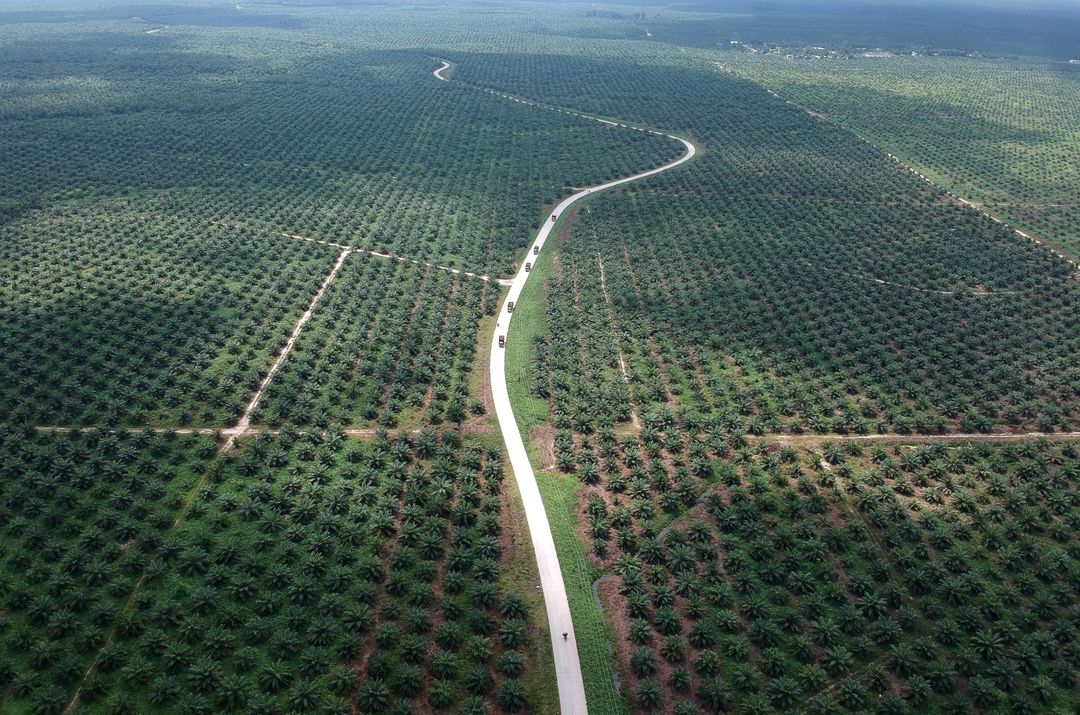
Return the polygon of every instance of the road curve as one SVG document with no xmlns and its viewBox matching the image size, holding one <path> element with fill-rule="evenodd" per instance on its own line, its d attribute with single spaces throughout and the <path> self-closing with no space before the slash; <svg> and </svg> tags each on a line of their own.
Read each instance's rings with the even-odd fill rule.
<svg viewBox="0 0 1080 715">
<path fill-rule="evenodd" d="M 690 160 L 696 153 L 696 147 L 686 139 L 668 134 L 669 138 L 681 142 L 687 151 L 683 156 L 657 168 L 581 190 L 562 200 L 545 219 L 525 259 L 511 282 L 508 294 L 498 313 L 497 326 L 492 338 L 489 364 L 492 395 L 500 427 L 523 503 L 537 562 L 552 640 L 561 713 L 565 715 L 584 715 L 588 712 L 576 640 L 564 583 L 549 523 L 531 464 L 513 412 L 507 389 L 505 370 L 505 349 L 498 346 L 499 335 L 507 335 L 512 315 L 506 308 L 509 301 L 517 302 L 530 274 L 525 268 L 525 263 L 537 260 L 536 256 L 543 248 L 555 225 L 554 219 L 586 196 L 666 171 Z M 438 79 L 448 81 L 441 73 L 451 65 L 446 62 L 432 74 Z M 576 112 L 579 117 L 613 125 L 611 121 Z M 632 126 L 619 124 L 627 129 L 651 131 Z M 500 94 L 506 98 L 525 103 L 524 100 Z"/>
</svg>

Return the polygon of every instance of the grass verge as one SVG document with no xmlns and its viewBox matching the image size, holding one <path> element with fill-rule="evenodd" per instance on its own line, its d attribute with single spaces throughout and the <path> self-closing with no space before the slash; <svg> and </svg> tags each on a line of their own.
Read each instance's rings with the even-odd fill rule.
<svg viewBox="0 0 1080 715">
<path fill-rule="evenodd" d="M 549 417 L 549 404 L 544 400 L 536 397 L 530 393 L 530 378 L 535 362 L 534 336 L 544 333 L 548 329 L 545 311 L 545 284 L 554 272 L 555 251 L 550 247 L 535 260 L 530 276 L 516 303 L 506 347 L 506 367 L 507 389 L 519 429 L 528 447 L 529 441 L 528 437 L 532 428 L 545 425 Z"/>
<path fill-rule="evenodd" d="M 575 511 L 580 483 L 575 477 L 547 472 L 537 472 L 537 481 L 544 503 L 559 559 L 573 621 L 590 715 L 624 715 L 629 712 L 626 702 L 616 688 L 610 632 L 602 611 L 596 606 L 591 584 L 602 574 L 588 559 L 586 546 L 578 536 L 575 527 L 577 519 Z"/>
<path fill-rule="evenodd" d="M 549 244 L 534 263 L 530 276 L 516 304 L 507 345 L 506 365 L 507 387 L 517 423 L 534 469 L 558 555 L 575 630 L 590 715 L 625 715 L 629 712 L 626 702 L 617 690 L 610 631 L 603 613 L 594 600 L 592 584 L 601 574 L 587 558 L 587 548 L 577 535 L 575 510 L 580 483 L 575 477 L 542 471 L 538 448 L 530 439 L 531 430 L 549 422 L 549 403 L 530 394 L 530 375 L 535 363 L 534 337 L 548 329 L 545 311 L 545 284 L 555 271 L 557 248 L 549 238 Z M 560 217 L 552 236 L 559 236 L 564 218 Z"/>
</svg>

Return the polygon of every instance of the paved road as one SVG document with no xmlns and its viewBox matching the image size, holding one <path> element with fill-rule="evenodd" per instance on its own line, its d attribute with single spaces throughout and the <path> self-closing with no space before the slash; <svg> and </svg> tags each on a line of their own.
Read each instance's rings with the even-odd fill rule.
<svg viewBox="0 0 1080 715">
<path fill-rule="evenodd" d="M 565 715 L 585 715 L 587 708 L 578 654 L 567 596 L 551 531 L 532 467 L 516 422 L 507 390 L 505 371 L 505 349 L 498 346 L 498 335 L 506 335 L 512 314 L 508 312 L 504 301 L 499 313 L 498 325 L 492 340 L 490 352 L 490 381 L 497 416 L 523 502 L 539 569 L 553 645 L 561 711 Z M 684 144 L 687 151 L 682 157 L 662 167 L 580 191 L 563 200 L 551 214 L 559 215 L 585 196 L 665 171 L 692 158 L 696 151 L 694 145 L 683 139 L 671 136 Z M 506 301 L 517 302 L 530 273 L 525 271 L 524 263 L 513 279 Z M 542 249 L 555 224 L 548 216 L 533 245 Z M 527 261 L 536 260 L 530 248 Z M 562 637 L 563 632 L 569 635 L 565 642 Z"/>
<path fill-rule="evenodd" d="M 497 328 L 493 336 L 490 351 L 490 379 L 494 403 L 502 434 L 507 447 L 516 482 L 523 500 L 530 533 L 538 565 L 552 640 L 561 712 L 565 715 L 586 715 L 587 707 L 581 670 L 570 610 L 555 545 L 532 467 L 516 422 L 508 394 L 505 375 L 505 350 L 498 345 L 498 335 L 506 335 L 512 314 L 507 312 L 507 301 L 517 302 L 530 273 L 525 270 L 525 262 L 536 261 L 533 249 L 542 250 L 555 225 L 552 217 L 560 215 L 585 196 L 666 171 L 691 159 L 697 151 L 692 143 L 675 135 L 665 135 L 684 144 L 686 152 L 683 156 L 661 167 L 578 191 L 565 199 L 547 216 L 521 267 L 512 280 L 508 295 L 500 309 Z M 578 113 L 570 112 L 580 117 L 633 130 L 657 132 Z M 433 73 L 437 79 L 448 81 L 441 73 L 450 66 L 445 61 Z M 495 93 L 514 101 L 542 106 L 507 95 Z"/>
</svg>

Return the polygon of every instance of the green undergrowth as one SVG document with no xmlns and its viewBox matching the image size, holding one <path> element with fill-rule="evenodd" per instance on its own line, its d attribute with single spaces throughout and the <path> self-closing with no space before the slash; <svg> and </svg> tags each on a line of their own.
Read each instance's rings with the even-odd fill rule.
<svg viewBox="0 0 1080 715">
<path fill-rule="evenodd" d="M 547 281 L 554 273 L 554 248 L 550 247 L 539 255 L 534 263 L 530 277 L 516 302 L 511 332 L 507 333 L 506 363 L 507 388 L 520 431 L 526 438 L 534 427 L 545 425 L 548 420 L 548 402 L 532 395 L 529 388 L 531 371 L 535 360 L 534 336 L 546 334 L 547 326 L 544 304 L 545 300 L 544 288 Z"/>
</svg>

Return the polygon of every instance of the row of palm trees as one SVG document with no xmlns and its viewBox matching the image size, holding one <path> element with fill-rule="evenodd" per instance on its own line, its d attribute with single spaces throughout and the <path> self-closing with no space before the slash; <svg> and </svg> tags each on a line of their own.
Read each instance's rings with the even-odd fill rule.
<svg viewBox="0 0 1080 715">
<path fill-rule="evenodd" d="M 395 426 L 398 415 L 405 409 L 426 410 L 423 416 L 434 423 L 463 420 L 468 414 L 468 377 L 472 367 L 478 322 L 494 297 L 484 282 L 414 265 L 352 253 L 330 287 L 269 389 L 255 420 L 267 424 L 351 424 L 377 421 L 387 427 Z"/>
<path fill-rule="evenodd" d="M 95 668 L 79 690 L 81 703 L 111 712 L 158 710 L 204 712 L 258 711 L 409 712 L 417 702 L 440 712 L 461 705 L 470 713 L 525 710 L 529 700 L 524 684 L 533 629 L 524 599 L 500 588 L 503 467 L 499 451 L 463 446 L 455 434 L 441 437 L 429 429 L 413 439 L 380 433 L 371 444 L 348 443 L 336 434 L 288 432 L 242 442 L 239 454 L 214 457 L 214 441 L 205 437 L 96 432 L 49 436 L 6 430 L 0 437 L 0 452 L 11 480 L 3 484 L 2 598 L 9 617 L 0 637 L 11 657 L 0 671 L 5 689 L 15 701 L 45 713 L 62 710 L 91 661 Z M 206 486 L 192 492 L 201 475 Z"/>
<path fill-rule="evenodd" d="M 702 225 L 713 209 L 684 198 L 679 194 L 638 195 L 623 202 L 601 202 L 584 221 L 581 230 L 594 235 L 586 242 L 565 244 L 566 274 L 581 274 L 595 266 L 598 244 L 605 259 L 607 294 L 616 296 L 614 329 L 577 316 L 562 321 L 580 332 L 563 338 L 569 359 L 584 351 L 585 359 L 611 364 L 609 343 L 619 345 L 628 365 L 632 391 L 639 406 L 674 398 L 686 409 L 742 415 L 743 428 L 753 432 L 813 430 L 847 432 L 899 431 L 904 432 L 987 431 L 1009 425 L 1050 431 L 1071 426 L 1076 410 L 1076 370 L 1069 360 L 1080 336 L 1066 318 L 1079 293 L 1057 263 L 1043 269 L 1048 257 L 997 233 L 998 229 L 940 210 L 927 232 L 938 235 L 961 225 L 971 237 L 966 244 L 999 256 L 996 266 L 983 268 L 958 251 L 937 258 L 926 252 L 908 257 L 903 269 L 916 272 L 924 259 L 971 272 L 963 287 L 927 287 L 878 284 L 864 276 L 902 281 L 889 266 L 859 266 L 843 245 L 821 256 L 819 242 L 791 224 L 784 244 L 750 241 L 754 227 L 745 225 L 754 207 L 740 205 L 737 226 L 718 230 Z M 604 301 L 603 288 L 594 281 L 552 282 L 562 309 L 585 313 Z M 575 412 L 610 414 L 611 396 L 595 390 L 578 396 Z M 903 255 L 914 247 L 897 239 L 883 252 Z M 791 208 L 776 205 L 759 208 L 761 217 Z M 1040 336 L 1051 336 L 1033 356 L 1029 348 Z M 810 250 L 815 255 L 803 260 L 797 254 Z M 671 201 L 686 205 L 673 212 Z M 673 250 L 656 250 L 661 241 Z"/>
<path fill-rule="evenodd" d="M 28 223 L 6 226 L 2 251 L 12 270 L 0 275 L 5 330 L 0 337 L 1 419 L 5 422 L 80 424 L 155 423 L 224 425 L 234 422 L 333 261 L 333 250 L 306 242 L 272 239 L 225 227 L 125 213 L 122 226 L 106 222 L 95 212 L 80 210 L 51 221 L 44 235 Z"/>
<path fill-rule="evenodd" d="M 1070 443 L 968 444 L 870 450 L 855 442 L 833 444 L 821 452 L 740 448 L 728 455 L 697 511 L 660 530 L 656 510 L 673 491 L 661 468 L 650 485 L 640 440 L 613 441 L 600 432 L 596 442 L 619 458 L 605 462 L 605 478 L 587 490 L 583 516 L 597 563 L 619 579 L 619 598 L 608 605 L 629 620 L 629 640 L 618 647 L 637 711 L 723 711 L 736 705 L 754 713 L 803 707 L 826 713 L 874 706 L 888 713 L 959 707 L 962 703 L 1036 711 L 1075 703 L 1075 676 L 1080 650 L 1075 591 L 1080 582 L 1080 554 L 1074 536 L 1078 523 L 1078 453 Z M 624 477 L 635 470 L 641 475 L 624 491 Z"/>
<path fill-rule="evenodd" d="M 1017 427 L 1045 431 L 1071 428 L 1077 417 L 1077 369 L 1071 357 L 1080 347 L 1080 333 L 1069 319 L 1080 297 L 1071 265 L 973 211 L 952 205 L 943 194 L 863 142 L 769 96 L 757 86 L 723 73 L 635 65 L 631 72 L 620 58 L 550 57 L 476 58 L 461 64 L 460 77 L 485 86 L 508 87 L 543 100 L 691 131 L 707 149 L 687 168 L 653 177 L 633 190 L 597 198 L 563 245 L 559 273 L 549 282 L 549 318 L 561 328 L 538 357 L 530 383 L 574 430 L 629 418 L 628 404 L 645 411 L 652 402 L 723 417 L 748 432 L 807 431 L 844 433 L 982 431 Z M 630 400 L 620 388 L 618 351 L 627 359 Z M 598 87 L 584 98 L 574 86 L 585 77 Z M 607 291 L 596 278 L 602 260 Z"/>
<path fill-rule="evenodd" d="M 1016 220 L 1021 227 L 1034 226 L 1043 237 L 1075 246 L 1080 233 L 1075 214 L 1068 205 L 1077 157 L 1077 148 L 1065 139 L 1077 113 L 1070 99 L 1076 91 L 1069 78 L 1050 71 L 1035 71 L 1021 63 L 1005 61 L 969 63 L 964 60 L 937 58 L 931 61 L 915 61 L 896 66 L 837 63 L 827 71 L 837 83 L 804 82 L 801 76 L 786 84 L 789 95 L 808 106 L 814 106 L 884 146 L 901 148 L 903 155 L 931 168 L 958 194 Z M 896 85 L 901 76 L 917 89 L 888 97 L 873 88 Z M 850 79 L 866 86 L 865 92 L 833 91 Z M 764 75 L 776 78 L 788 73 L 782 67 L 759 65 Z M 1046 97 L 1038 114 L 1024 110 L 1035 97 Z M 987 142 L 999 143 L 1000 151 L 973 151 Z M 978 121 L 942 121 L 943 117 L 980 117 Z"/>
<path fill-rule="evenodd" d="M 679 145 L 661 136 L 617 130 L 567 115 L 538 110 L 462 86 L 434 82 L 427 53 L 359 50 L 340 56 L 300 51 L 288 76 L 233 66 L 194 50 L 164 63 L 146 61 L 157 53 L 153 47 L 133 48 L 137 69 L 106 51 L 109 39 L 87 37 L 76 54 L 46 62 L 62 75 L 139 76 L 130 95 L 103 97 L 91 83 L 69 83 L 60 108 L 54 95 L 32 89 L 43 66 L 29 49 L 8 58 L 27 80 L 14 90 L 18 108 L 8 111 L 11 151 L 5 153 L 0 189 L 13 205 L 12 213 L 70 198 L 120 197 L 138 207 L 241 223 L 272 231 L 289 230 L 340 243 L 353 244 L 494 275 L 510 275 L 517 252 L 541 218 L 540 208 L 574 187 L 593 184 L 678 155 Z M 233 79 L 230 88 L 191 85 L 190 76 L 209 72 Z M 261 43 L 255 37 L 240 40 L 242 52 Z M 122 132 L 105 116 L 125 114 Z"/>
</svg>

